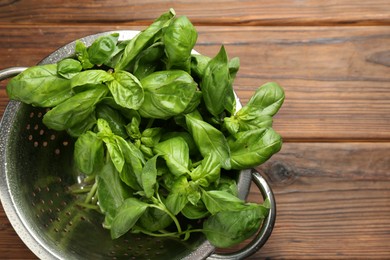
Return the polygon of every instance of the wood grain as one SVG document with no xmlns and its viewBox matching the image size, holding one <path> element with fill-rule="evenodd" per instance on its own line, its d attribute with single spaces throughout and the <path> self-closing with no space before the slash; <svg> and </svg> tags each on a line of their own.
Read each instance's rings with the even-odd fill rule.
<svg viewBox="0 0 390 260">
<path fill-rule="evenodd" d="M 83 1 L 82 4 L 78 1 L 38 0 L 6 0 L 0 2 L 0 23 L 72 23 L 107 23 L 144 24 L 148 23 L 170 8 L 174 8 L 179 15 L 187 15 L 196 25 L 270 25 L 275 26 L 294 25 L 390 25 L 390 6 L 387 0 L 374 0 L 370 1 L 358 0 L 339 0 L 323 1 L 319 0 L 307 1 L 299 1 L 281 0 L 277 1 L 259 0 L 218 0 L 210 1 L 206 0 L 194 1 L 187 0 L 179 1 L 150 0 L 134 1 L 113 0 L 109 1 Z"/>
<path fill-rule="evenodd" d="M 277 203 L 277 221 L 273 234 L 267 243 L 253 259 L 278 259 L 282 258 L 293 259 L 327 259 L 331 258 L 342 259 L 384 259 L 390 257 L 390 233 L 388 229 L 390 225 L 390 143 L 384 143 L 314 143 L 306 144 L 290 143 L 284 145 L 282 151 L 258 169 L 265 173 L 273 188 Z M 258 191 L 252 189 L 250 200 L 258 200 Z"/>
<path fill-rule="evenodd" d="M 286 92 L 286 101 L 275 119 L 274 127 L 283 135 L 285 142 L 298 141 L 324 141 L 328 140 L 339 141 L 353 140 L 368 141 L 390 141 L 390 87 L 390 26 L 371 27 L 235 27 L 210 27 L 198 26 L 199 37 L 196 49 L 205 55 L 214 56 L 223 43 L 231 57 L 238 56 L 242 62 L 234 88 L 244 105 L 257 87 L 269 81 L 276 81 L 284 87 Z M 121 29 L 141 29 L 145 27 L 109 26 L 37 26 L 11 25 L 0 29 L 0 52 L 4 55 L 0 57 L 1 68 L 13 66 L 32 66 L 61 46 L 75 39 L 98 32 Z M 4 105 L 8 102 L 3 86 L 0 92 L 0 103 Z"/>
</svg>

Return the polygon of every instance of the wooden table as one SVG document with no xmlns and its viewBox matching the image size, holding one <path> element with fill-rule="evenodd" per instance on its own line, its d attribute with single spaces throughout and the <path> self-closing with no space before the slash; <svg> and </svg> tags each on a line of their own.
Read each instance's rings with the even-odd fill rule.
<svg viewBox="0 0 390 260">
<path fill-rule="evenodd" d="M 284 137 L 284 145 L 280 153 L 258 168 L 266 173 L 276 196 L 278 213 L 275 228 L 267 244 L 249 259 L 313 259 L 390 258 L 390 4 L 388 0 L 343 0 L 333 1 L 275 0 L 249 0 L 245 1 L 219 0 L 184 1 L 140 0 L 127 1 L 119 0 L 103 1 L 95 0 L 61 1 L 53 0 L 2 0 L 0 4 L 0 68 L 33 65 L 64 44 L 80 37 L 98 32 L 119 29 L 143 29 L 160 14 L 173 7 L 179 15 L 187 15 L 198 29 L 199 37 L 196 50 L 213 57 L 221 44 L 225 45 L 230 57 L 238 56 L 242 63 L 234 89 L 244 104 L 256 88 L 267 81 L 276 81 L 285 88 L 286 100 L 283 107 L 275 119 L 274 127 Z M 36 258 L 20 240 L 1 208 L 0 213 L 0 259 L 32 259 Z M 0 115 L 8 101 L 3 83 L 0 90 Z M 253 188 L 250 194 L 250 199 L 256 199 L 260 192 Z"/>
</svg>

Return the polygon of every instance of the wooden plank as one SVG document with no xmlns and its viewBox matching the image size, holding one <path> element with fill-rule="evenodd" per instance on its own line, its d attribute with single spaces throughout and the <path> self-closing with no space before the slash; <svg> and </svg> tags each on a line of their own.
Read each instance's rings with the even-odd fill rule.
<svg viewBox="0 0 390 260">
<path fill-rule="evenodd" d="M 0 205 L 0 255 L 1 259 L 37 259 L 37 257 L 31 252 L 17 235 L 10 223 L 6 215 L 1 204 Z"/>
<path fill-rule="evenodd" d="M 369 25 L 390 24 L 390 6 L 387 0 L 375 0 L 371 1 L 357 0 L 323 1 L 319 0 L 307 1 L 298 1 L 282 0 L 278 1 L 256 0 L 221 0 L 209 1 L 205 0 L 197 1 L 165 1 L 161 0 L 153 1 L 148 0 L 132 1 L 115 0 L 109 1 L 86 1 L 81 5 L 78 1 L 38 0 L 21 1 L 13 0 L 5 0 L 0 6 L 0 22 L 7 23 L 108 23 L 112 22 L 130 24 L 137 23 L 148 23 L 170 8 L 174 8 L 178 14 L 189 16 L 194 23 L 206 25 L 317 25 L 351 24 L 360 25 Z"/>
<path fill-rule="evenodd" d="M 386 259 L 390 254 L 390 248 L 387 243 L 390 239 L 390 160 L 390 143 L 289 143 L 284 145 L 281 151 L 257 169 L 264 173 L 270 184 L 275 194 L 277 205 L 277 221 L 273 232 L 270 238 L 263 248 L 249 259 L 328 259 L 333 257 L 339 259 Z M 0 230 L 2 235 L 0 241 L 0 255 L 2 259 L 33 259 L 34 257 L 17 237 L 1 209 L 0 210 Z M 249 196 L 249 201 L 260 201 L 260 195 L 258 190 L 252 186 Z"/>
<path fill-rule="evenodd" d="M 369 27 L 208 27 L 198 26 L 199 37 L 196 49 L 205 55 L 214 56 L 221 45 L 225 45 L 230 57 L 239 56 L 241 61 L 241 67 L 234 87 L 243 104 L 245 104 L 258 86 L 268 81 L 276 81 L 284 87 L 286 92 L 286 100 L 284 106 L 275 118 L 274 128 L 281 133 L 286 142 L 297 141 L 356 140 L 381 141 L 390 139 L 390 77 L 390 26 Z M 2 68 L 13 66 L 32 66 L 62 45 L 80 37 L 97 32 L 121 29 L 141 29 L 145 27 L 105 26 L 59 26 L 55 27 L 45 26 L 25 26 L 13 25 L 0 27 L 0 54 L 0 63 Z M 0 93 L 0 104 L 5 105 L 8 101 L 3 84 Z"/>
<path fill-rule="evenodd" d="M 277 220 L 273 233 L 264 247 L 255 255 L 249 259 L 326 259 L 334 258 L 339 259 L 387 259 L 390 254 L 389 240 L 390 242 L 390 143 L 289 143 L 284 145 L 282 151 L 258 169 L 264 172 L 275 194 L 277 205 Z M 252 187 L 249 199 L 253 201 L 259 201 L 260 197 L 259 192 Z"/>
</svg>

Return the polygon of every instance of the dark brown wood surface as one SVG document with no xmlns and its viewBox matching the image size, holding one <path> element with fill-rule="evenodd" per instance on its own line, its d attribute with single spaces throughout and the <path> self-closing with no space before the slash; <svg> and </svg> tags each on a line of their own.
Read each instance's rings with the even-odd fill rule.
<svg viewBox="0 0 390 260">
<path fill-rule="evenodd" d="M 258 168 L 266 174 L 276 196 L 277 204 L 277 221 L 271 238 L 251 259 L 373 259 L 390 259 L 390 5 L 387 0 L 293 1 L 282 0 L 240 1 L 158 1 L 88 0 L 70 1 L 6 0 L 0 2 L 0 69 L 15 66 L 32 66 L 61 46 L 75 39 L 97 32 L 124 29 L 142 29 L 161 13 L 173 6 L 179 15 L 187 15 L 197 26 L 199 38 L 196 50 L 211 56 L 215 55 L 221 44 L 225 45 L 230 57 L 238 56 L 241 61 L 241 67 L 234 87 L 241 101 L 245 104 L 255 89 L 266 81 L 278 81 L 286 90 L 285 104 L 275 119 L 274 128 L 283 135 L 285 143 L 280 153 Z M 35 259 L 13 230 L 2 208 L 0 214 L 0 259 Z M 8 102 L 3 81 L 0 85 L 0 116 Z M 259 191 L 252 187 L 250 195 L 251 200 L 259 199 Z"/>
</svg>

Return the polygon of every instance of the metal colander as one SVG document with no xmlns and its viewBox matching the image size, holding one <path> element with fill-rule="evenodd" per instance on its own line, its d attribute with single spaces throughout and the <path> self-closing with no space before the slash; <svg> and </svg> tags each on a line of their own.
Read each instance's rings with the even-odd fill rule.
<svg viewBox="0 0 390 260">
<path fill-rule="evenodd" d="M 272 231 L 275 220 L 276 211 L 274 198 L 271 190 L 264 178 L 256 172 L 249 170 L 241 171 L 238 177 L 239 196 L 244 199 L 248 195 L 251 179 L 258 186 L 262 193 L 271 203 L 271 209 L 259 232 L 251 242 L 238 252 L 227 254 L 217 254 L 213 253 L 215 249 L 201 234 L 193 234 L 189 240 L 184 242 L 180 240 L 169 238 L 157 238 L 139 234 L 129 234 L 113 241 L 108 231 L 102 227 L 103 216 L 94 210 L 90 210 L 79 207 L 76 203 L 79 199 L 69 192 L 69 187 L 79 181 L 73 163 L 73 149 L 75 140 L 66 133 L 50 130 L 42 122 L 42 118 L 47 109 L 38 108 L 15 101 L 10 101 L 6 108 L 1 122 L 0 135 L 0 182 L 0 196 L 3 207 L 16 232 L 33 253 L 42 259 L 197 259 L 242 259 L 254 253 L 266 242 Z M 43 60 L 40 64 L 54 63 L 73 54 L 75 42 L 71 42 L 59 49 Z M 26 68 L 10 68 L 0 72 L 0 80 L 20 73 Z M 89 46 L 97 37 L 113 32 L 107 32 L 89 36 L 79 39 Z M 119 31 L 121 40 L 130 39 L 136 35 L 138 31 Z"/>
</svg>

